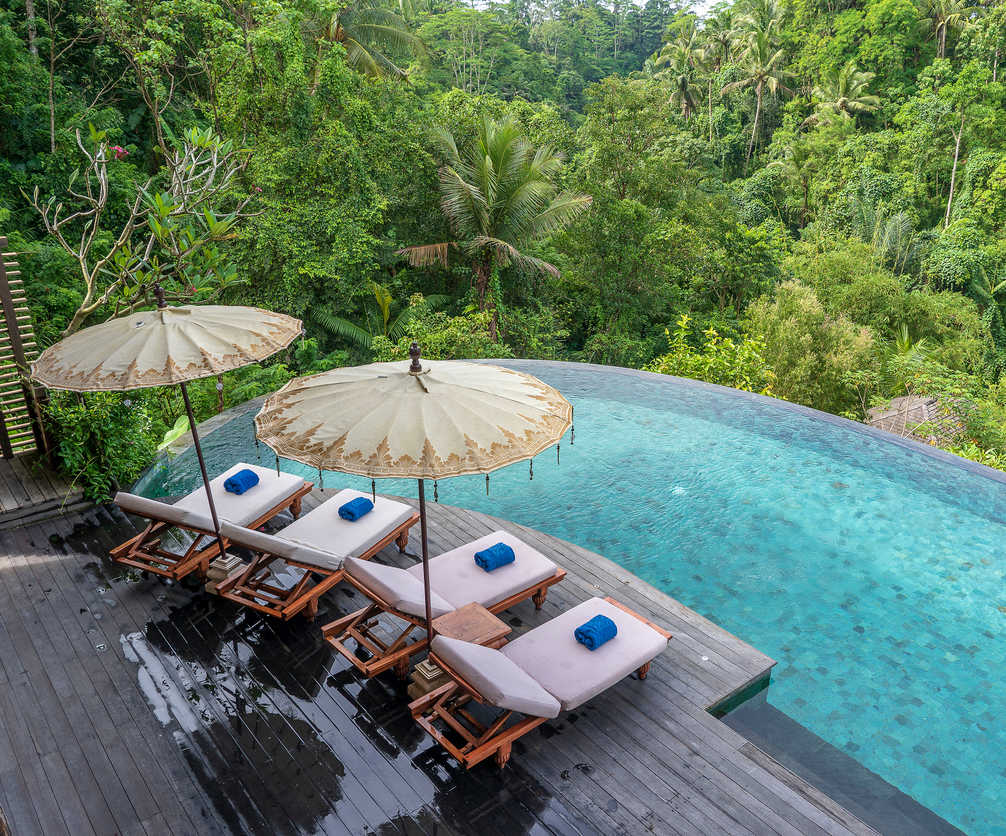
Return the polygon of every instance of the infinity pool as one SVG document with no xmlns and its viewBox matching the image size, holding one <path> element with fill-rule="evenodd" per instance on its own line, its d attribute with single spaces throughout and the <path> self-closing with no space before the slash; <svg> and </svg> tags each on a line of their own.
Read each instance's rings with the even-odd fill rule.
<svg viewBox="0 0 1006 836">
<path fill-rule="evenodd" d="M 558 466 L 554 449 L 535 459 L 533 481 L 525 464 L 492 475 L 488 497 L 483 477 L 463 477 L 439 483 L 439 500 L 521 522 L 603 554 L 778 660 L 768 702 L 953 824 L 971 833 L 1006 833 L 1006 697 L 1002 674 L 1006 653 L 1006 593 L 1002 544 L 1006 539 L 1006 485 L 979 468 L 843 421 L 768 399 L 660 376 L 572 364 L 514 361 L 505 364 L 534 374 L 560 389 L 575 406 L 575 444 L 563 443 Z M 250 412 L 221 427 L 205 439 L 211 472 L 240 459 L 273 464 L 272 452 L 255 446 Z M 190 451 L 148 472 L 137 489 L 148 496 L 184 494 L 200 482 L 194 457 Z M 378 491 L 415 496 L 415 483 L 387 480 Z M 326 488 L 349 484 L 369 489 L 369 481 L 326 473 Z M 304 466 L 284 460 L 282 469 L 318 478 Z"/>
</svg>

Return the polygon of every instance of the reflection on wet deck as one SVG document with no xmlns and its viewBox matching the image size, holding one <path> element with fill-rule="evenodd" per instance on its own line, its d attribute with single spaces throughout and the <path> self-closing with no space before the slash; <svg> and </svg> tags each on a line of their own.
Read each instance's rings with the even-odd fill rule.
<svg viewBox="0 0 1006 836">
<path fill-rule="evenodd" d="M 122 570 L 108 561 L 106 551 L 134 531 L 133 523 L 113 509 L 101 509 L 0 533 L 0 801 L 15 834 L 322 833 L 356 834 L 863 833 L 871 831 L 837 805 L 793 776 L 704 710 L 767 673 L 771 660 L 608 561 L 562 541 L 461 509 L 431 508 L 431 548 L 435 554 L 503 526 L 531 542 L 569 570 L 567 581 L 552 590 L 541 614 L 526 601 L 505 615 L 517 633 L 594 594 L 612 594 L 671 630 L 676 636 L 645 682 L 630 678 L 575 712 L 550 722 L 516 744 L 510 765 L 500 773 L 490 762 L 465 773 L 424 735 L 409 717 L 404 685 L 389 673 L 368 682 L 322 641 L 318 625 L 360 605 L 345 585 L 323 600 L 318 622 L 280 623 L 209 595 L 190 583 L 171 584 Z M 378 558 L 397 563 L 411 560 L 390 549 Z"/>
</svg>

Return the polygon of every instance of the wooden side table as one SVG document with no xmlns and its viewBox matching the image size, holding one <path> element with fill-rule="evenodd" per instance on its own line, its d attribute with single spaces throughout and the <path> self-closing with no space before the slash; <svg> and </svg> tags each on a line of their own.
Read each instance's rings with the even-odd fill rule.
<svg viewBox="0 0 1006 836">
<path fill-rule="evenodd" d="M 456 639 L 471 642 L 496 649 L 506 643 L 508 635 L 513 629 L 478 603 L 470 603 L 452 612 L 439 617 L 433 620 L 434 633 Z M 416 700 L 446 683 L 449 678 L 440 668 L 427 659 L 417 664 L 411 675 L 412 682 L 408 687 L 407 691 L 411 700 Z"/>
<path fill-rule="evenodd" d="M 470 603 L 454 611 L 441 616 L 433 620 L 434 633 L 456 639 L 495 648 L 505 645 L 507 636 L 513 629 L 478 603 Z"/>
</svg>

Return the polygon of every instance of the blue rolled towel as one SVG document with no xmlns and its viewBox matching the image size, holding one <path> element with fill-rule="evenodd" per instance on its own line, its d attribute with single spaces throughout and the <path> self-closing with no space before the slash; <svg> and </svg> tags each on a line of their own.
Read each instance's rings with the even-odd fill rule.
<svg viewBox="0 0 1006 836">
<path fill-rule="evenodd" d="M 515 554 L 512 548 L 504 543 L 499 542 L 491 546 L 475 553 L 474 560 L 479 567 L 488 572 L 492 571 L 515 560 Z"/>
<path fill-rule="evenodd" d="M 357 497 L 342 505 L 337 512 L 341 518 L 348 521 L 356 521 L 368 513 L 373 509 L 374 505 L 372 501 L 363 497 Z"/>
<path fill-rule="evenodd" d="M 228 492 L 240 495 L 259 483 L 259 476 L 253 471 L 249 469 L 242 469 L 226 479 L 224 483 L 224 489 Z"/>
<path fill-rule="evenodd" d="M 617 635 L 617 628 L 616 623 L 606 616 L 600 614 L 593 617 L 574 631 L 574 636 L 577 641 L 593 651 Z"/>
</svg>

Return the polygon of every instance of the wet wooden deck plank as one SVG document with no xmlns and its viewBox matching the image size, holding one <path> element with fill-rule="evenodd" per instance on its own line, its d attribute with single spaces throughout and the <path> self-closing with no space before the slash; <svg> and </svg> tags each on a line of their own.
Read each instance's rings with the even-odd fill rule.
<svg viewBox="0 0 1006 836">
<path fill-rule="evenodd" d="M 566 582 L 552 588 L 541 613 L 526 601 L 503 616 L 521 633 L 592 595 L 612 594 L 676 633 L 644 683 L 631 678 L 519 743 L 504 774 L 487 765 L 467 773 L 457 768 L 408 718 L 404 685 L 389 674 L 368 683 L 320 641 L 319 625 L 363 604 L 343 585 L 325 598 L 317 622 L 277 623 L 182 585 L 130 579 L 100 554 L 134 527 L 118 512 L 92 512 L 90 534 L 71 533 L 86 519 L 73 513 L 27 529 L 0 544 L 19 551 L 0 587 L 0 657 L 5 643 L 19 652 L 0 664 L 0 687 L 23 713 L 58 708 L 61 718 L 26 718 L 24 730 L 0 725 L 0 756 L 9 749 L 18 769 L 0 769 L 0 801 L 25 832 L 59 832 L 113 820 L 121 833 L 331 832 L 460 833 L 677 833 L 869 833 L 856 819 L 768 759 L 750 756 L 751 743 L 706 713 L 706 707 L 769 669 L 772 660 L 610 562 L 577 547 L 520 526 L 447 506 L 430 506 L 430 541 L 434 555 L 500 527 L 509 529 L 569 569 Z M 176 694 L 190 693 L 199 712 L 188 729 L 161 720 L 136 676 L 154 670 Z M 130 661 L 119 644 L 125 635 L 144 642 L 147 661 Z M 269 763 L 303 771 L 297 788 L 268 773 Z M 412 565 L 416 558 L 389 547 L 377 559 L 396 565 Z M 125 756 L 134 773 L 105 791 L 103 771 L 121 773 Z M 55 762 L 59 735 L 67 735 L 77 749 Z M 63 814 L 52 804 L 66 792 L 82 796 Z M 315 492 L 306 501 L 306 510 L 333 495 Z M 69 537 L 60 551 L 49 547 L 49 535 Z M 94 792 L 93 781 L 104 790 L 98 801 L 81 797 Z M 419 529 L 415 529 L 408 552 L 419 552 Z M 50 763 L 37 756 L 36 736 Z M 28 789 L 42 777 L 46 786 Z"/>
<path fill-rule="evenodd" d="M 72 619 L 66 623 L 67 636 L 102 705 L 92 705 L 95 726 L 100 729 L 100 743 L 113 769 L 100 784 L 106 799 L 121 822 L 140 821 L 142 807 L 140 800 L 161 795 L 159 788 L 165 784 L 175 792 L 164 809 L 177 832 L 199 832 L 204 810 L 210 805 L 192 780 L 169 734 L 151 734 L 145 723 L 150 719 L 150 706 L 137 691 L 136 680 L 124 662 L 120 636 L 133 625 L 119 621 L 121 613 L 111 600 L 97 590 L 103 582 L 100 576 L 89 573 L 86 566 L 95 564 L 91 555 L 63 554 L 46 543 L 46 557 L 37 565 L 48 569 L 53 584 L 63 588 L 65 609 Z M 28 529 L 35 532 L 39 541 L 67 533 L 54 519 Z M 114 730 L 107 730 L 105 714 Z"/>
<path fill-rule="evenodd" d="M 127 725 L 120 714 L 113 718 L 109 712 L 108 699 L 112 684 L 101 671 L 96 648 L 80 630 L 74 615 L 75 602 L 68 601 L 51 569 L 60 559 L 48 550 L 22 540 L 20 544 L 20 558 L 14 560 L 14 574 L 21 575 L 23 587 L 32 586 L 42 592 L 36 606 L 39 640 L 45 638 L 52 654 L 47 667 L 74 732 L 76 747 L 64 745 L 61 750 L 78 760 L 82 767 L 88 765 L 93 778 L 81 770 L 72 770 L 75 777 L 89 783 L 101 778 L 95 785 L 96 793 L 81 793 L 91 812 L 103 816 L 109 809 L 119 829 L 123 829 L 136 820 L 138 814 L 129 798 L 136 796 L 138 787 L 133 784 L 130 794 L 123 788 L 121 774 L 129 784 L 140 774 L 121 732 Z M 7 537 L 17 541 L 19 532 L 6 532 Z M 97 832 L 114 832 L 114 828 L 96 827 Z M 139 758 L 143 748 L 133 748 Z M 104 810 L 98 805 L 99 799 L 106 805 Z"/>
<path fill-rule="evenodd" d="M 124 657 L 120 639 L 136 636 L 142 637 L 155 632 L 170 646 L 157 624 L 158 598 L 167 593 L 185 597 L 185 589 L 145 577 L 138 583 L 113 583 L 109 576 L 103 575 L 102 580 L 108 584 L 105 600 L 92 593 L 84 596 L 91 611 L 105 614 L 102 624 L 116 618 L 119 637 L 114 650 L 117 657 Z M 232 730 L 228 730 L 221 741 L 214 741 L 208 734 L 205 742 L 196 739 L 197 731 L 181 729 L 188 751 L 197 751 L 214 764 L 213 774 L 223 785 L 221 789 L 243 809 L 242 826 L 261 826 L 266 821 L 257 798 L 267 792 L 267 776 L 251 774 L 243 781 L 236 780 L 230 766 L 242 764 L 246 756 Z M 184 699 L 193 681 L 187 660 L 174 655 L 157 668 L 140 666 L 173 694 Z M 191 770 L 181 770 L 173 759 L 165 763 L 152 753 L 143 752 L 129 775 L 133 780 L 158 777 L 162 767 L 168 771 L 169 780 L 181 798 L 188 795 L 177 787 L 187 779 L 192 781 Z M 137 720 L 150 712 L 149 696 L 137 688 L 136 665 L 121 665 L 122 671 L 128 678 L 123 691 Z M 115 533 L 107 527 L 98 527 L 94 535 L 96 548 L 103 553 L 123 539 L 123 532 Z M 113 576 L 118 570 L 113 564 L 106 564 Z M 282 813 L 283 820 L 289 828 L 290 820 Z M 132 577 L 125 572 L 120 578 Z"/>
<path fill-rule="evenodd" d="M 80 510 L 84 504 L 81 488 L 69 485 L 64 478 L 45 465 L 39 453 L 30 453 L 8 459 L 0 458 L 0 527 L 8 527 L 21 524 L 27 524 L 34 520 L 66 510 Z"/>
</svg>

